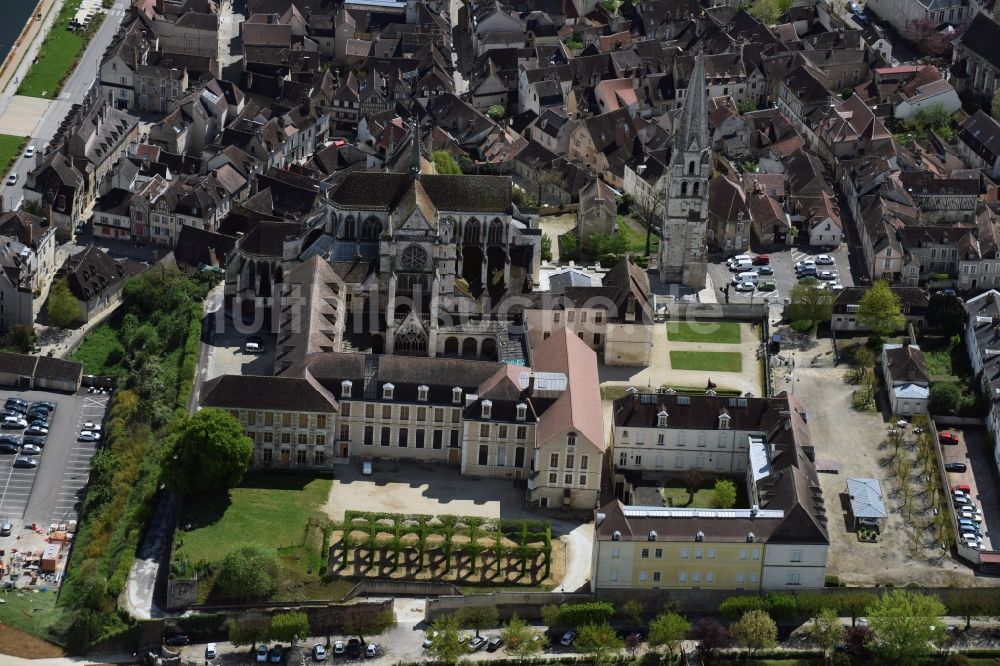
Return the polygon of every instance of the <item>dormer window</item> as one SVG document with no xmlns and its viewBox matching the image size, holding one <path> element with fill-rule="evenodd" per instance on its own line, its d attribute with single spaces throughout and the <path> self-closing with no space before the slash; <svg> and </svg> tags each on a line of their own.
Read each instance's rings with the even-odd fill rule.
<svg viewBox="0 0 1000 666">
<path fill-rule="evenodd" d="M 574 431 L 567 434 L 567 446 L 575 446 L 576 442 L 577 435 Z"/>
<path fill-rule="evenodd" d="M 697 531 L 695 537 L 695 541 L 698 542 L 703 542 L 705 538 L 705 534 L 701 531 Z"/>
<path fill-rule="evenodd" d="M 390 383 L 383 384 L 383 399 L 389 400 L 393 399 L 394 389 L 394 385 Z"/>
<path fill-rule="evenodd" d="M 660 411 L 657 415 L 657 427 L 661 428 L 665 428 L 668 424 L 667 419 L 668 419 L 668 415 L 666 411 Z"/>
<path fill-rule="evenodd" d="M 457 404 L 461 403 L 462 397 L 462 389 L 459 387 L 454 387 L 452 391 L 453 395 L 452 400 L 453 404 Z"/>
<path fill-rule="evenodd" d="M 490 400 L 485 400 L 481 403 L 482 411 L 482 419 L 491 419 L 492 403 Z"/>
<path fill-rule="evenodd" d="M 425 385 L 418 386 L 418 401 L 425 402 L 428 400 L 428 395 L 429 387 Z"/>
<path fill-rule="evenodd" d="M 344 380 L 342 383 L 342 391 L 341 398 L 350 398 L 352 391 L 352 382 L 348 380 Z"/>
<path fill-rule="evenodd" d="M 723 412 L 718 419 L 719 425 L 719 429 L 725 430 L 730 428 L 730 424 L 731 418 L 728 413 Z"/>
<path fill-rule="evenodd" d="M 526 414 L 527 406 L 523 403 L 519 403 L 516 407 L 516 419 L 521 421 L 526 419 Z"/>
</svg>

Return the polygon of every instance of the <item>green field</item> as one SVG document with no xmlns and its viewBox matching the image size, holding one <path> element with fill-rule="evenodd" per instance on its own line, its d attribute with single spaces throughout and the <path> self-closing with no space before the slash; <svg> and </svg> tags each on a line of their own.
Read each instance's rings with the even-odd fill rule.
<svg viewBox="0 0 1000 666">
<path fill-rule="evenodd" d="M 668 507 L 712 508 L 713 490 L 717 478 L 728 478 L 733 481 L 737 491 L 736 508 L 748 508 L 750 504 L 746 492 L 745 481 L 738 478 L 725 476 L 713 477 L 709 475 L 698 482 L 693 493 L 690 492 L 690 483 L 682 479 L 668 479 L 661 490 Z"/>
<path fill-rule="evenodd" d="M 689 351 L 670 351 L 671 367 L 676 370 L 692 370 L 722 372 L 741 372 L 742 362 L 740 352 L 711 352 Z"/>
<path fill-rule="evenodd" d="M 0 624 L 5 624 L 53 643 L 61 645 L 65 643 L 64 637 L 60 635 L 65 613 L 63 608 L 56 605 L 57 597 L 56 593 L 51 587 L 45 592 L 26 593 L 8 592 L 0 592 Z"/>
<path fill-rule="evenodd" d="M 63 81 L 73 69 L 91 34 L 100 24 L 101 16 L 95 17 L 86 31 L 68 31 L 69 23 L 79 9 L 82 0 L 67 0 L 62 7 L 56 20 L 41 47 L 36 61 L 31 67 L 18 89 L 17 94 L 48 99 L 56 98 Z"/>
<path fill-rule="evenodd" d="M 667 326 L 668 340 L 682 342 L 712 343 L 723 344 L 738 344 L 741 340 L 740 324 L 733 322 L 696 322 L 668 321 Z"/>
<path fill-rule="evenodd" d="M 191 524 L 193 529 L 182 533 L 183 545 L 180 551 L 192 562 L 206 561 L 219 562 L 237 546 L 252 544 L 268 549 L 278 549 L 301 545 L 308 519 L 323 516 L 322 509 L 327 500 L 331 485 L 331 479 L 272 472 L 248 474 L 242 484 L 235 488 L 189 498 L 185 503 L 185 514 L 180 521 L 181 525 Z"/>
<path fill-rule="evenodd" d="M 124 350 L 118 339 L 118 331 L 121 325 L 121 317 L 117 314 L 90 331 L 70 357 L 71 361 L 82 362 L 84 374 L 89 374 L 113 376 L 124 376 L 127 369 L 122 366 L 124 359 Z"/>
<path fill-rule="evenodd" d="M 5 180 L 8 173 L 23 150 L 28 140 L 27 137 L 0 134 L 0 168 L 2 168 L 2 175 Z"/>
</svg>

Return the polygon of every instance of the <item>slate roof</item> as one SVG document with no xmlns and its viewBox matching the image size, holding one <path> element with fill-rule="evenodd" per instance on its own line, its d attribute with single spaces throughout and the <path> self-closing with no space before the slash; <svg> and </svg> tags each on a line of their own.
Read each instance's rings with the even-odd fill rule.
<svg viewBox="0 0 1000 666">
<path fill-rule="evenodd" d="M 930 384 L 930 375 L 924 354 L 918 346 L 912 345 L 885 344 L 884 348 L 892 383 L 901 382 L 909 384 L 917 383 Z"/>
<path fill-rule="evenodd" d="M 223 375 L 207 381 L 203 386 L 200 403 L 201 407 L 216 407 L 228 409 L 256 409 L 289 411 L 332 412 L 337 411 L 337 402 L 333 397 L 314 382 L 302 377 L 276 377 L 245 375 Z"/>
<path fill-rule="evenodd" d="M 973 19 L 959 38 L 959 42 L 966 48 L 984 59 L 995 68 L 1000 69 L 1000 32 L 1000 24 L 993 20 L 981 11 Z"/>
</svg>

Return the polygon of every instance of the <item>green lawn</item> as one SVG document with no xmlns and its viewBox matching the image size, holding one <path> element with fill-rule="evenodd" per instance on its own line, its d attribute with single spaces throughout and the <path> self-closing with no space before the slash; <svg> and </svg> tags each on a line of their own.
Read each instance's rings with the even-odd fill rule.
<svg viewBox="0 0 1000 666">
<path fill-rule="evenodd" d="M 57 19 L 42 45 L 37 58 L 18 88 L 18 94 L 48 99 L 56 98 L 63 81 L 73 68 L 79 55 L 86 45 L 88 38 L 84 31 L 71 31 L 67 29 L 70 21 L 79 9 L 82 0 L 66 0 L 59 13 Z M 99 18 L 95 18 L 88 29 L 92 33 L 99 25 Z"/>
<path fill-rule="evenodd" d="M 733 322 L 698 322 L 668 321 L 667 326 L 668 340 L 683 342 L 714 343 L 723 344 L 738 344 L 741 340 L 740 324 Z"/>
<path fill-rule="evenodd" d="M 709 477 L 699 481 L 693 494 L 689 492 L 690 484 L 683 479 L 668 479 L 661 490 L 668 507 L 712 508 L 713 488 L 717 478 L 728 478 L 733 481 L 737 491 L 736 508 L 749 508 L 749 502 L 746 491 L 745 480 L 738 478 L 721 475 L 717 477 Z"/>
<path fill-rule="evenodd" d="M 2 174 L 4 179 L 25 147 L 29 138 L 19 136 L 0 134 L 0 168 L 2 168 Z"/>
<path fill-rule="evenodd" d="M 83 370 L 85 374 L 116 376 L 123 376 L 126 369 L 121 366 L 124 356 L 124 351 L 117 337 L 118 330 L 121 324 L 121 317 L 116 314 L 89 333 L 70 357 L 71 360 L 83 363 Z"/>
<path fill-rule="evenodd" d="M 308 519 L 320 516 L 329 494 L 331 479 L 272 472 L 248 475 L 241 485 L 228 491 L 222 491 L 189 498 L 185 503 L 185 514 L 180 521 L 181 525 L 192 524 L 192 530 L 181 533 L 182 545 L 178 550 L 193 564 L 200 561 L 219 562 L 238 545 L 255 544 L 268 549 L 292 548 L 302 545 Z"/>
<path fill-rule="evenodd" d="M 28 593 L 0 592 L 0 624 L 5 624 L 56 644 L 65 644 L 65 639 L 61 634 L 60 628 L 63 622 L 65 612 L 63 608 L 56 605 L 56 594 L 50 586 L 47 592 Z"/>
<path fill-rule="evenodd" d="M 627 239 L 630 251 L 637 255 L 644 255 L 646 246 L 646 231 L 642 223 L 631 218 L 622 218 L 618 226 L 618 233 L 622 234 Z M 658 250 L 659 242 L 659 237 L 654 233 L 650 235 L 650 256 L 654 258 Z"/>
<path fill-rule="evenodd" d="M 722 372 L 741 372 L 742 362 L 740 352 L 712 352 L 690 351 L 670 351 L 671 367 L 676 370 L 692 370 Z"/>
</svg>

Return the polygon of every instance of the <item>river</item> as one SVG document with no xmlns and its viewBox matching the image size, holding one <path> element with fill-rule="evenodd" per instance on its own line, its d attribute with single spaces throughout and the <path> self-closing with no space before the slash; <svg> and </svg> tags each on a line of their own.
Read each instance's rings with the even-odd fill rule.
<svg viewBox="0 0 1000 666">
<path fill-rule="evenodd" d="M 6 18 L 0 22 L 0 63 L 5 59 L 22 30 L 38 3 L 38 0 L 2 0 L 3 14 Z"/>
</svg>

